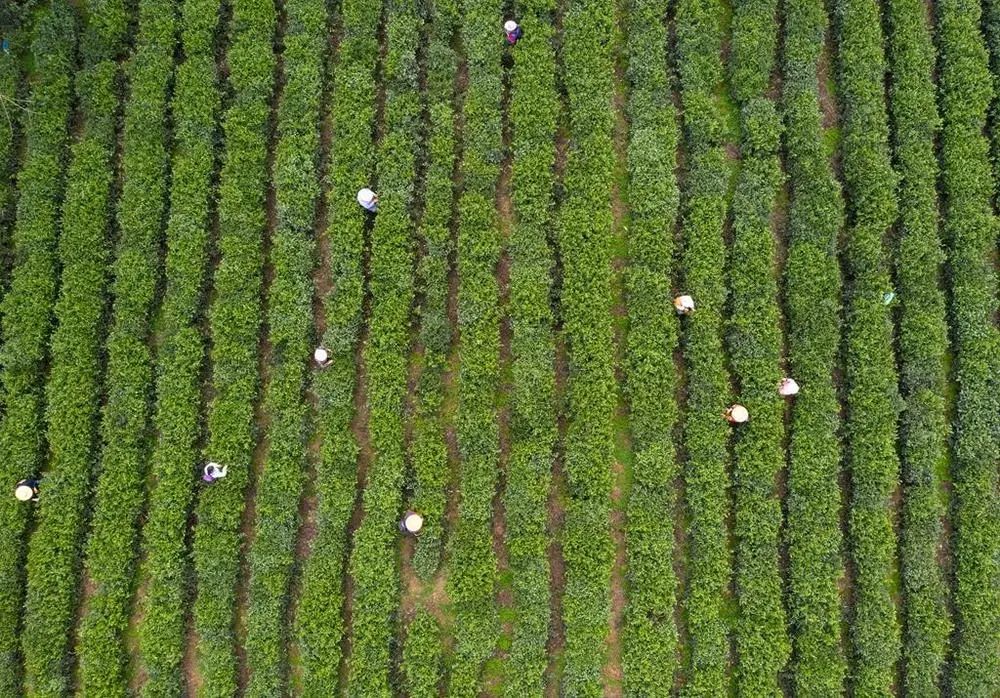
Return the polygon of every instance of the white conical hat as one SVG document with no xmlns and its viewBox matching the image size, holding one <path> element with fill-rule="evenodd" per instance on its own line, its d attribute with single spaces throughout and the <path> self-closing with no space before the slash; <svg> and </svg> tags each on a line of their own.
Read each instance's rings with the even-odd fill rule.
<svg viewBox="0 0 1000 698">
<path fill-rule="evenodd" d="M 748 421 L 749 417 L 748 411 L 743 405 L 735 404 L 730 409 L 730 415 L 735 422 L 740 423 Z"/>
<path fill-rule="evenodd" d="M 504 24 L 504 30 L 507 32 L 514 32 L 517 28 L 517 22 L 511 19 L 512 20 L 507 20 Z"/>
<path fill-rule="evenodd" d="M 16 487 L 15 492 L 15 497 L 20 501 L 25 502 L 31 500 L 34 496 L 34 491 L 32 487 L 25 484 L 21 484 Z"/>
<path fill-rule="evenodd" d="M 679 308 L 686 307 L 694 307 L 694 303 L 693 298 L 689 295 L 678 295 L 674 300 L 674 305 Z"/>
<path fill-rule="evenodd" d="M 423 516 L 413 512 L 407 514 L 404 520 L 404 526 L 410 533 L 417 533 L 422 529 L 423 523 Z"/>
<path fill-rule="evenodd" d="M 317 347 L 314 351 L 314 358 L 317 362 L 321 363 L 327 361 L 329 357 L 329 355 L 326 349 L 322 347 Z"/>
<path fill-rule="evenodd" d="M 783 378 L 779 385 L 779 392 L 781 395 L 788 396 L 796 395 L 799 391 L 799 386 L 795 380 L 791 378 Z"/>
</svg>

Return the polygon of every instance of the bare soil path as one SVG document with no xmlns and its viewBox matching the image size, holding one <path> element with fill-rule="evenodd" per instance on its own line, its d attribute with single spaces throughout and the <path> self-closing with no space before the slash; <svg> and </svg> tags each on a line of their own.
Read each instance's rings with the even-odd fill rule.
<svg viewBox="0 0 1000 698">
<path fill-rule="evenodd" d="M 612 490 L 611 533 L 615 551 L 611 580 L 611 612 L 604 670 L 604 695 L 608 698 L 619 698 L 622 694 L 622 646 L 620 637 L 626 603 L 626 549 L 625 532 L 629 474 L 632 457 L 632 445 L 628 422 L 628 406 L 625 394 L 625 358 L 628 315 L 626 302 L 625 277 L 627 262 L 627 223 L 629 213 L 627 199 L 627 153 L 628 145 L 626 55 L 625 51 L 626 11 L 625 3 L 618 1 L 615 6 L 618 36 L 615 60 L 613 109 L 614 113 L 613 145 L 615 157 L 614 180 L 612 188 L 612 233 L 615 247 L 612 278 L 614 373 L 617 386 L 617 403 L 615 413 L 615 458 L 612 466 L 614 478 Z"/>
</svg>

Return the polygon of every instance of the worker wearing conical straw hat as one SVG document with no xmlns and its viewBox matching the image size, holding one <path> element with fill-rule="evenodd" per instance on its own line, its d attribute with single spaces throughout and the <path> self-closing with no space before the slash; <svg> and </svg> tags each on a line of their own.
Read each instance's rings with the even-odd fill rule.
<svg viewBox="0 0 1000 698">
<path fill-rule="evenodd" d="M 401 531 L 405 533 L 416 535 L 422 529 L 424 520 L 420 514 L 412 511 L 407 511 L 399 525 Z"/>
<path fill-rule="evenodd" d="M 369 188 L 366 187 L 361 189 L 357 192 L 356 198 L 359 205 L 371 213 L 376 213 L 378 206 L 378 197 L 376 193 Z"/>
<path fill-rule="evenodd" d="M 37 502 L 39 498 L 39 483 L 35 480 L 25 478 L 16 483 L 14 493 L 17 500 L 23 502 Z"/>
<path fill-rule="evenodd" d="M 749 417 L 748 409 L 740 404 L 734 404 L 728 408 L 724 414 L 725 419 L 732 424 L 742 424 L 748 421 Z"/>
<path fill-rule="evenodd" d="M 523 36 L 523 30 L 517 22 L 512 19 L 506 20 L 503 26 L 507 42 L 512 46 L 516 44 L 519 39 Z"/>
<path fill-rule="evenodd" d="M 789 377 L 785 377 L 779 382 L 778 389 L 779 394 L 783 397 L 791 397 L 797 395 L 800 389 L 798 383 L 793 379 Z"/>
<path fill-rule="evenodd" d="M 679 315 L 688 315 L 692 313 L 696 307 L 692 296 L 685 294 L 683 295 L 679 295 L 672 301 L 676 311 Z"/>
<path fill-rule="evenodd" d="M 321 346 L 315 349 L 313 355 L 314 360 L 320 368 L 325 368 L 331 364 L 331 360 L 327 349 Z"/>
</svg>

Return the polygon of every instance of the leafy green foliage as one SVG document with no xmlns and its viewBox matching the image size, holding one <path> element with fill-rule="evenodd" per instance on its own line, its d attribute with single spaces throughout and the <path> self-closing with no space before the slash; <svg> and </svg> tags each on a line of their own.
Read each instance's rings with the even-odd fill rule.
<svg viewBox="0 0 1000 698">
<path fill-rule="evenodd" d="M 378 146 L 379 211 L 372 229 L 370 279 L 371 302 L 369 339 L 363 353 L 368 377 L 369 431 L 374 452 L 363 496 L 363 517 L 355 536 L 349 571 L 355 583 L 352 619 L 352 652 L 349 658 L 349 694 L 389 697 L 390 645 L 395 627 L 392 620 L 398 602 L 399 584 L 396 553 L 404 474 L 403 411 L 406 395 L 410 312 L 413 300 L 413 222 L 409 213 L 414 198 L 414 177 L 420 108 L 416 59 L 419 20 L 414 5 L 407 0 L 394 0 L 387 5 L 386 32 L 387 49 L 383 64 L 386 95 L 384 136 Z"/>
<path fill-rule="evenodd" d="M 50 341 L 51 371 L 47 385 L 45 416 L 50 465 L 45 475 L 45 496 L 39 503 L 36 529 L 31 539 L 27 560 L 27 584 L 22 648 L 25 660 L 25 683 L 27 695 L 60 695 L 69 689 L 68 656 L 79 579 L 80 555 L 93 468 L 98 397 L 99 352 L 103 333 L 101 325 L 104 312 L 112 172 L 111 167 L 118 99 L 115 89 L 117 66 L 113 61 L 103 61 L 80 72 L 77 77 L 84 131 L 73 146 L 62 213 L 62 229 L 58 244 L 58 255 L 61 271 L 59 296 L 54 308 L 56 324 Z"/>
<path fill-rule="evenodd" d="M 461 459 L 459 481 L 461 492 L 457 523 L 449 539 L 449 574 L 446 586 L 455 611 L 455 649 L 449 685 L 450 695 L 465 697 L 479 696 L 481 669 L 495 648 L 500 629 L 495 601 L 496 563 L 491 536 L 492 502 L 497 483 L 499 434 L 495 401 L 500 381 L 500 341 L 499 292 L 495 271 L 500 255 L 500 230 L 495 204 L 495 189 L 498 178 L 501 144 L 501 38 L 496 30 L 502 21 L 499 1 L 466 3 L 461 39 L 467 54 L 469 82 L 464 104 L 464 148 L 461 166 L 464 188 L 460 199 L 457 259 L 460 283 L 458 292 L 459 372 L 458 442 Z"/>
<path fill-rule="evenodd" d="M 885 58 L 878 4 L 864 0 L 840 0 L 836 7 L 839 38 L 839 81 L 843 104 L 843 168 L 850 214 L 845 253 L 847 312 L 845 327 L 847 398 L 847 453 L 851 476 L 851 502 L 848 524 L 854 577 L 851 628 L 852 689 L 860 695 L 889 695 L 895 681 L 901 641 L 893 594 L 896 575 L 896 540 L 890 502 L 899 484 L 899 458 L 896 452 L 896 425 L 899 406 L 895 360 L 892 349 L 892 324 L 882 295 L 891 287 L 882 239 L 896 218 L 896 177 L 889 160 L 889 128 L 885 105 Z"/>
<path fill-rule="evenodd" d="M 513 135 L 512 197 L 516 219 L 508 243 L 510 258 L 510 299 L 512 374 L 510 452 L 504 501 L 507 531 L 506 542 L 512 581 L 514 618 L 512 641 L 503 684 L 504 695 L 511 698 L 540 694 L 547 661 L 546 646 L 550 621 L 547 510 L 556 432 L 553 318 L 550 300 L 554 259 L 546 236 L 553 217 L 555 134 L 559 103 L 556 91 L 552 19 L 554 4 L 548 0 L 520 2 L 517 17 L 525 33 L 513 50 L 512 92 L 509 106 Z"/>
<path fill-rule="evenodd" d="M 406 695 L 416 698 L 434 698 L 439 695 L 439 687 L 443 674 L 443 660 L 441 651 L 440 628 L 434 617 L 425 610 L 420 610 L 409 624 L 403 652 L 403 667 Z"/>
<path fill-rule="evenodd" d="M 956 351 L 955 371 L 958 387 L 952 475 L 956 500 L 954 511 L 955 587 L 956 632 L 950 690 L 956 695 L 987 696 L 1000 691 L 1000 583 L 1000 503 L 998 499 L 998 435 L 1000 431 L 1000 338 L 995 322 L 997 291 L 996 271 L 990 255 L 995 255 L 997 222 L 990 204 L 994 189 L 987 139 L 984 134 L 987 109 L 993 94 L 986 49 L 979 33 L 981 4 L 963 0 L 943 0 L 936 4 L 940 53 L 939 100 L 943 122 L 941 149 L 945 236 L 948 252 L 947 269 L 951 292 L 950 317 Z"/>
<path fill-rule="evenodd" d="M 904 493 L 900 555 L 903 595 L 903 682 L 907 695 L 922 696 L 938 695 L 950 628 L 945 572 L 938 559 L 946 510 L 940 473 L 947 456 L 948 425 L 945 404 L 947 333 L 944 296 L 940 282 L 943 254 L 939 237 L 936 181 L 938 172 L 933 140 L 941 128 L 933 79 L 935 55 L 926 8 L 918 0 L 893 0 L 888 4 L 889 52 L 891 67 L 890 113 L 893 121 L 895 159 L 901 179 L 899 197 L 902 232 L 895 252 L 896 280 L 901 303 L 898 338 L 901 367 L 901 384 L 905 405 L 901 428 Z"/>
<path fill-rule="evenodd" d="M 796 692 L 833 694 L 842 691 L 846 669 L 841 644 L 841 603 L 837 585 L 843 573 L 839 514 L 841 501 L 838 478 L 840 455 L 838 436 L 839 406 L 832 379 L 840 337 L 840 276 L 836 258 L 837 240 L 843 221 L 843 203 L 823 139 L 816 68 L 821 55 L 827 20 L 822 1 L 783 2 L 784 26 L 782 101 L 786 123 L 786 151 L 791 190 L 789 218 L 789 244 L 785 281 L 790 372 L 803 387 L 792 408 L 787 507 L 787 531 L 789 555 L 789 618 L 793 631 L 792 681 Z"/>
<path fill-rule="evenodd" d="M 674 620 L 676 579 L 673 567 L 673 514 L 677 506 L 674 484 L 678 474 L 672 437 L 677 415 L 673 352 L 677 344 L 678 326 L 671 304 L 670 276 L 679 193 L 673 166 L 680 134 L 670 97 L 662 3 L 636 0 L 630 5 L 628 21 L 629 139 L 628 160 L 631 221 L 628 230 L 627 304 L 629 321 L 626 349 L 626 385 L 635 458 L 627 514 L 628 596 L 622 633 L 624 686 L 626 693 L 645 696 L 670 695 L 677 662 L 677 630 Z"/>
<path fill-rule="evenodd" d="M 777 0 L 744 0 L 736 5 L 733 23 L 733 54 L 730 73 L 732 91 L 741 109 L 741 143 L 742 163 L 733 200 L 733 235 L 728 264 L 731 315 L 727 330 L 727 345 L 742 404 L 750 411 L 751 421 L 741 428 L 734 446 L 736 586 L 739 611 L 735 631 L 738 661 L 736 679 L 738 694 L 781 696 L 778 678 L 790 658 L 790 643 L 778 564 L 782 510 L 775 482 L 783 467 L 784 409 L 776 388 L 781 377 L 782 346 L 775 243 L 772 216 L 783 179 L 779 158 L 781 126 L 775 103 L 766 96 L 777 59 Z"/>
<path fill-rule="evenodd" d="M 566 573 L 563 606 L 565 633 L 565 662 L 562 688 L 566 695 L 586 697 L 601 695 L 605 640 L 609 630 L 611 573 L 615 554 L 610 533 L 614 414 L 616 398 L 613 368 L 611 297 L 612 224 L 611 199 L 613 166 L 612 127 L 614 13 L 611 1 L 589 0 L 568 6 L 564 16 L 561 49 L 569 109 L 570 143 L 563 183 L 566 192 L 557 223 L 558 242 L 563 265 L 561 309 L 565 335 L 569 348 L 568 421 L 565 445 L 567 492 L 562 546 Z"/>
<path fill-rule="evenodd" d="M 443 379 L 451 338 L 448 315 L 449 266 L 454 247 L 450 226 L 454 199 L 452 176 L 456 158 L 454 86 L 458 57 L 451 44 L 458 9 L 447 2 L 434 2 L 430 25 L 423 30 L 428 34 L 426 66 L 427 77 L 426 100 L 430 122 L 425 144 L 427 161 L 424 179 L 424 205 L 418 233 L 423 239 L 424 253 L 418 260 L 415 289 L 422 300 L 417 308 L 422 361 L 417 391 L 410 456 L 413 475 L 413 507 L 423 515 L 427 524 L 415 542 L 413 563 L 416 574 L 424 581 L 430 580 L 441 560 L 447 482 L 449 473 L 442 411 L 444 398 Z"/>
<path fill-rule="evenodd" d="M 276 9 L 272 0 L 237 0 L 233 4 L 233 36 L 226 56 L 234 98 L 223 119 L 225 147 L 219 182 L 218 221 L 220 258 L 213 280 L 214 296 L 209 314 L 213 395 L 207 414 L 208 438 L 203 457 L 229 466 L 226 479 L 200 490 L 193 546 L 197 590 L 194 611 L 198 663 L 205 692 L 224 696 L 236 691 L 235 620 L 236 590 L 240 572 L 241 520 L 254 443 L 254 406 L 259 388 L 258 363 L 263 275 L 262 239 L 265 233 L 264 199 L 268 176 L 266 165 L 268 125 L 274 83 L 275 57 L 270 48 L 276 24 Z"/>
<path fill-rule="evenodd" d="M 42 462 L 42 389 L 56 290 L 56 243 L 59 209 L 64 190 L 76 31 L 73 13 L 65 2 L 56 0 L 38 22 L 31 50 L 35 61 L 36 80 L 31 90 L 29 117 L 26 121 L 24 163 L 18 175 L 18 196 L 13 241 L 15 259 L 9 290 L 0 306 L 2 318 L 1 380 L 5 412 L 0 428 L 0 481 L 8 483 L 39 473 Z M 15 695 L 20 689 L 20 667 L 17 632 L 24 591 L 24 537 L 30 509 L 10 496 L 0 498 L 0 534 L 5 542 L 0 550 L 0 648 L 0 694 Z"/>
<path fill-rule="evenodd" d="M 85 572 L 93 587 L 81 622 L 78 649 L 82 691 L 124 696 L 128 685 L 125 671 L 127 656 L 123 638 L 130 614 L 140 513 L 145 500 L 144 475 L 148 458 L 149 396 L 152 390 L 152 359 L 146 342 L 159 273 L 159 249 L 167 199 L 166 175 L 168 163 L 164 114 L 173 73 L 176 23 L 173 0 L 146 0 L 139 6 L 140 22 L 136 51 L 128 66 L 129 90 L 125 108 L 122 153 L 123 184 L 118 209 L 119 239 L 114 267 L 112 325 L 107 343 L 106 400 L 101 423 L 102 449 L 89 538 L 86 547 Z"/>
<path fill-rule="evenodd" d="M 273 176 L 278 219 L 271 242 L 270 261 L 274 273 L 267 292 L 268 339 L 272 356 L 269 382 L 265 390 L 264 411 L 268 430 L 265 463 L 257 483 L 255 534 L 250 553 L 250 585 L 247 635 L 244 643 L 250 675 L 247 696 L 275 696 L 286 692 L 285 649 L 288 593 L 298 527 L 298 506 L 304 475 L 306 439 L 306 407 L 303 391 L 309 359 L 312 318 L 313 221 L 320 192 L 318 178 L 319 126 L 326 38 L 327 17 L 324 0 L 289 0 L 284 7 L 287 26 L 282 64 L 285 78 L 277 115 L 277 142 Z"/>
<path fill-rule="evenodd" d="M 883 239 L 898 214 L 895 193 L 897 178 L 890 165 L 888 127 L 884 90 L 885 60 L 878 3 L 867 0 L 840 0 L 836 5 L 839 45 L 839 83 L 843 104 L 842 162 L 850 216 L 845 249 L 847 315 L 845 324 L 847 401 L 846 435 L 851 481 L 851 499 L 848 523 L 853 571 L 853 604 L 851 610 L 851 686 L 858 695 L 891 695 L 902 644 L 893 595 L 897 576 L 896 541 L 891 512 L 891 500 L 899 484 L 899 461 L 896 449 L 899 403 L 891 321 L 882 295 L 891 289 Z"/>
<path fill-rule="evenodd" d="M 326 329 L 322 344 L 330 353 L 331 365 L 314 377 L 314 389 L 319 399 L 319 429 L 322 436 L 322 460 L 317 469 L 317 499 L 316 532 L 309 559 L 304 564 L 301 595 L 295 617 L 296 635 L 302 663 L 302 693 L 307 696 L 327 697 L 336 693 L 341 654 L 343 594 L 342 584 L 347 546 L 347 529 L 354 502 L 358 446 L 350 428 L 355 412 L 354 396 L 356 381 L 355 352 L 362 320 L 363 298 L 363 212 L 354 200 L 354 192 L 366 185 L 373 170 L 374 148 L 371 140 L 375 110 L 374 72 L 378 50 L 376 39 L 378 16 L 366 2 L 348 1 L 341 7 L 342 35 L 332 88 L 332 143 L 330 167 L 329 222 L 328 229 L 332 290 L 325 300 Z"/>
<path fill-rule="evenodd" d="M 166 286 L 160 320 L 161 346 L 157 357 L 155 426 L 157 434 L 151 465 L 153 480 L 142 538 L 143 565 L 141 569 L 140 622 L 137 634 L 142 666 L 147 679 L 141 690 L 148 696 L 179 696 L 183 693 L 182 666 L 185 637 L 185 608 L 189 600 L 187 581 L 189 566 L 185 540 L 197 465 L 196 445 L 201 434 L 201 379 L 205 340 L 198 328 L 208 263 L 209 212 L 219 100 L 213 44 L 219 22 L 219 0 L 186 0 L 182 15 L 184 62 L 178 65 L 171 108 L 176 146 L 171 166 L 170 210 L 167 223 L 165 268 Z"/>
<path fill-rule="evenodd" d="M 727 507 L 727 424 L 722 417 L 729 399 L 728 375 L 723 363 L 722 314 L 725 298 L 724 274 L 725 252 L 723 237 L 729 171 L 722 145 L 726 135 L 717 94 L 722 81 L 720 5 L 700 0 L 682 0 L 677 7 L 676 32 L 685 137 L 688 150 L 683 211 L 682 289 L 694 297 L 697 309 L 683 324 L 682 343 L 687 379 L 683 441 L 687 460 L 684 473 L 689 542 L 687 554 L 688 581 L 684 601 L 685 620 L 692 642 L 685 692 L 690 695 L 717 695 L 726 691 L 727 629 L 723 614 L 730 571 L 725 522 Z"/>
</svg>

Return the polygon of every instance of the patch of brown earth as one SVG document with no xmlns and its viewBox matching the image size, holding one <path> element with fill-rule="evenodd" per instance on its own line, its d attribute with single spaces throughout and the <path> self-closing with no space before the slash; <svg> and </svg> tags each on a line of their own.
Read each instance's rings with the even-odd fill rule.
<svg viewBox="0 0 1000 698">
<path fill-rule="evenodd" d="M 827 129 L 837 126 L 839 121 L 837 111 L 836 101 L 830 89 L 830 82 L 832 78 L 832 71 L 830 46 L 828 42 L 820 56 L 817 66 L 817 75 L 820 107 L 822 114 L 822 128 Z"/>
</svg>

